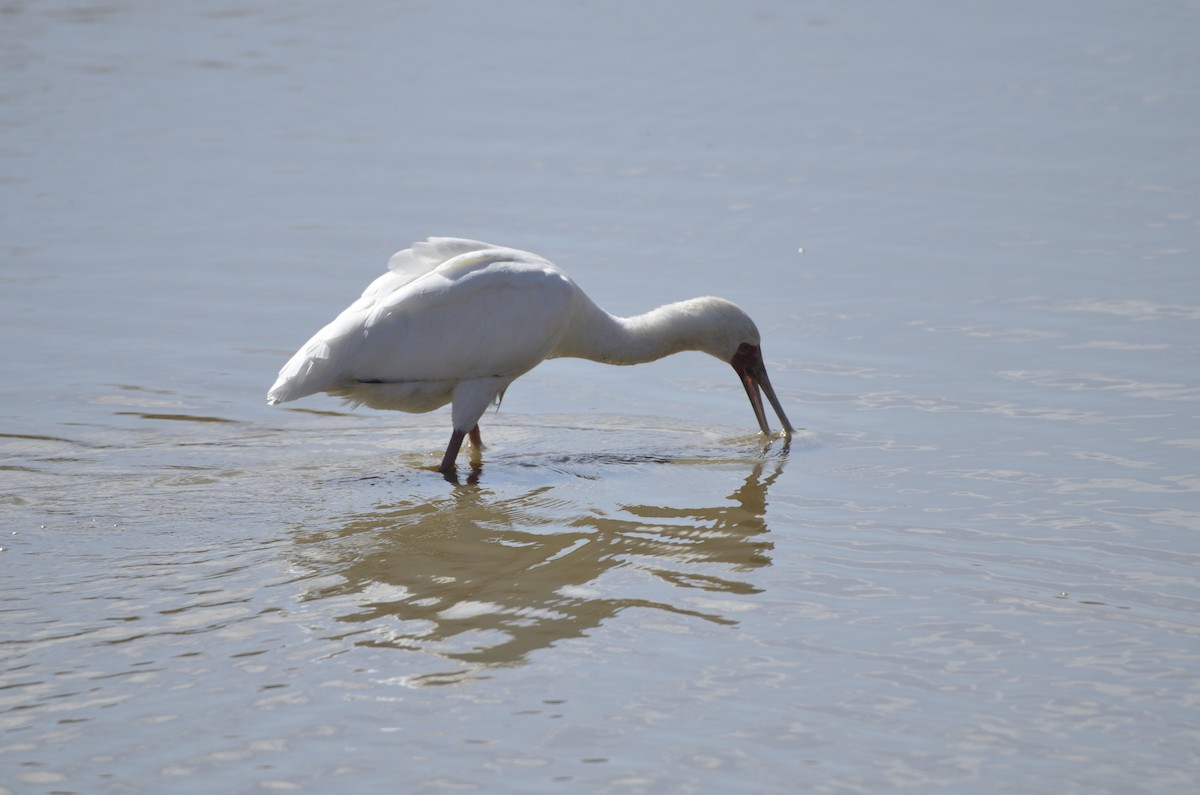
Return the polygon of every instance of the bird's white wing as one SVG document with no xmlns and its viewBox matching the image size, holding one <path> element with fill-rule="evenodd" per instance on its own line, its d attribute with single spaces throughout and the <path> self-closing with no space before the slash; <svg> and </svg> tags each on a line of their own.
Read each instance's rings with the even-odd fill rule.
<svg viewBox="0 0 1200 795">
<path fill-rule="evenodd" d="M 470 252 L 451 259 L 431 273 L 376 303 L 363 322 L 363 332 L 356 340 L 348 357 L 353 360 L 351 375 L 357 380 L 391 382 L 457 380 L 495 376 L 518 375 L 537 365 L 554 348 L 567 326 L 576 291 L 573 282 L 541 257 L 512 249 L 495 248 Z"/>
<path fill-rule="evenodd" d="M 398 267 L 373 282 L 364 295 L 311 338 L 284 366 L 268 395 L 268 402 L 281 403 L 351 382 L 449 381 L 527 371 L 540 362 L 555 345 L 567 324 L 576 289 L 573 283 L 546 260 L 531 253 L 459 239 L 435 238 L 394 255 Z"/>
<path fill-rule="evenodd" d="M 347 365 L 352 363 L 349 353 L 368 316 L 378 303 L 395 295 L 408 285 L 427 275 L 457 256 L 477 250 L 499 248 L 480 241 L 455 238 L 429 238 L 394 254 L 389 260 L 387 271 L 369 284 L 360 297 L 331 322 L 321 329 L 293 355 L 280 371 L 277 380 L 268 393 L 268 402 L 274 404 L 292 400 L 322 391 L 347 378 Z"/>
<path fill-rule="evenodd" d="M 457 256 L 474 251 L 501 248 L 488 243 L 468 239 L 441 237 L 432 237 L 424 241 L 415 243 L 409 248 L 398 252 L 389 259 L 388 270 L 400 276 L 410 275 L 414 278 Z"/>
<path fill-rule="evenodd" d="M 490 244 L 475 240 L 456 238 L 432 237 L 426 240 L 414 243 L 411 247 L 395 253 L 389 259 L 386 272 L 376 279 L 364 290 L 362 298 L 375 299 L 391 294 L 408 284 L 433 271 L 451 259 L 470 252 L 500 248 Z"/>
</svg>

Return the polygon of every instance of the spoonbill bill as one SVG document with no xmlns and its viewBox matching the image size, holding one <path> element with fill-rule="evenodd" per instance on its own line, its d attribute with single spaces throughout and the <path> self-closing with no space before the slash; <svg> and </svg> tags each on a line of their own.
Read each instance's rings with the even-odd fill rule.
<svg viewBox="0 0 1200 795">
<path fill-rule="evenodd" d="M 574 357 L 617 365 L 644 363 L 686 350 L 703 351 L 733 366 L 746 391 L 763 435 L 770 433 L 760 393 L 765 393 L 788 436 L 793 431 L 765 370 L 757 326 L 741 308 L 721 298 L 701 297 L 665 305 L 632 318 L 616 317 L 601 309 L 559 268 L 536 254 L 473 240 L 434 237 L 392 255 L 387 272 L 375 279 L 358 299 L 318 332 L 283 366 L 266 399 L 272 406 L 324 391 L 356 405 L 418 413 L 452 404 L 452 434 L 438 470 L 451 478 L 464 439 L 470 437 L 475 461 L 482 446 L 478 422 L 489 405 L 500 400 L 511 383 L 547 358 Z"/>
</svg>

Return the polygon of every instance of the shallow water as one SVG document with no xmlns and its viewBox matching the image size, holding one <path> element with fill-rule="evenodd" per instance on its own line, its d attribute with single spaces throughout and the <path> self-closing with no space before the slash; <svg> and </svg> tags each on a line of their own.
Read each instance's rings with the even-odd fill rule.
<svg viewBox="0 0 1200 795">
<path fill-rule="evenodd" d="M 670 4 L 203 5 L 44 3 L 0 9 L 0 189 L 4 196 L 0 312 L 7 377 L 0 388 L 0 792 L 799 792 L 1194 793 L 1200 780 L 1200 518 L 1196 126 L 1195 6 L 1183 3 L 693 5 L 682 18 Z M 698 293 L 726 295 L 758 319 L 773 381 L 799 431 L 790 441 L 761 439 L 730 368 L 696 353 L 630 369 L 552 361 L 517 382 L 484 425 L 484 465 L 452 485 L 431 471 L 449 434 L 448 416 L 347 412 L 329 398 L 266 408 L 264 392 L 289 354 L 377 274 L 392 251 L 428 234 L 459 234 L 532 249 L 558 262 L 602 304 L 622 314 Z"/>
</svg>

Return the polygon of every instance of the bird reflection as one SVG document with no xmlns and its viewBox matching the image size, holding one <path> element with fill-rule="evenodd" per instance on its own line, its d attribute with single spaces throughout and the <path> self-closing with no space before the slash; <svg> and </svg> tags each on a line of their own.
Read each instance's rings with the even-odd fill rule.
<svg viewBox="0 0 1200 795">
<path fill-rule="evenodd" d="M 336 531 L 299 538 L 303 561 L 321 581 L 334 574 L 338 582 L 309 590 L 303 600 L 350 604 L 336 619 L 349 629 L 336 635 L 356 644 L 418 650 L 457 663 L 455 671 L 415 678 L 415 685 L 454 682 L 491 667 L 521 664 L 535 651 L 584 634 L 624 609 L 638 606 L 726 625 L 737 622 L 706 607 L 716 599 L 700 600 L 706 609 L 687 608 L 686 588 L 726 595 L 754 594 L 762 590 L 740 575 L 771 563 L 766 516 L 768 488 L 781 474 L 782 460 L 758 460 L 739 488 L 716 506 L 620 505 L 614 517 L 598 509 L 583 510 L 553 486 L 543 486 L 506 498 L 469 483 L 436 500 L 387 505 L 352 518 Z M 646 572 L 672 588 L 647 587 L 644 577 L 634 586 L 624 574 Z"/>
</svg>

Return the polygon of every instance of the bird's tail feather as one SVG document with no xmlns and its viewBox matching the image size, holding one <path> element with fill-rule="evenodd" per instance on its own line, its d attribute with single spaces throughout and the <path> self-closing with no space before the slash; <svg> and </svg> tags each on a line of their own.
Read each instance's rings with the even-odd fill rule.
<svg viewBox="0 0 1200 795">
<path fill-rule="evenodd" d="M 275 383 L 268 392 L 267 400 L 270 405 L 286 402 L 327 390 L 346 378 L 342 363 L 347 360 L 346 353 L 354 338 L 353 326 L 340 316 L 307 342 L 282 368 Z"/>
</svg>

